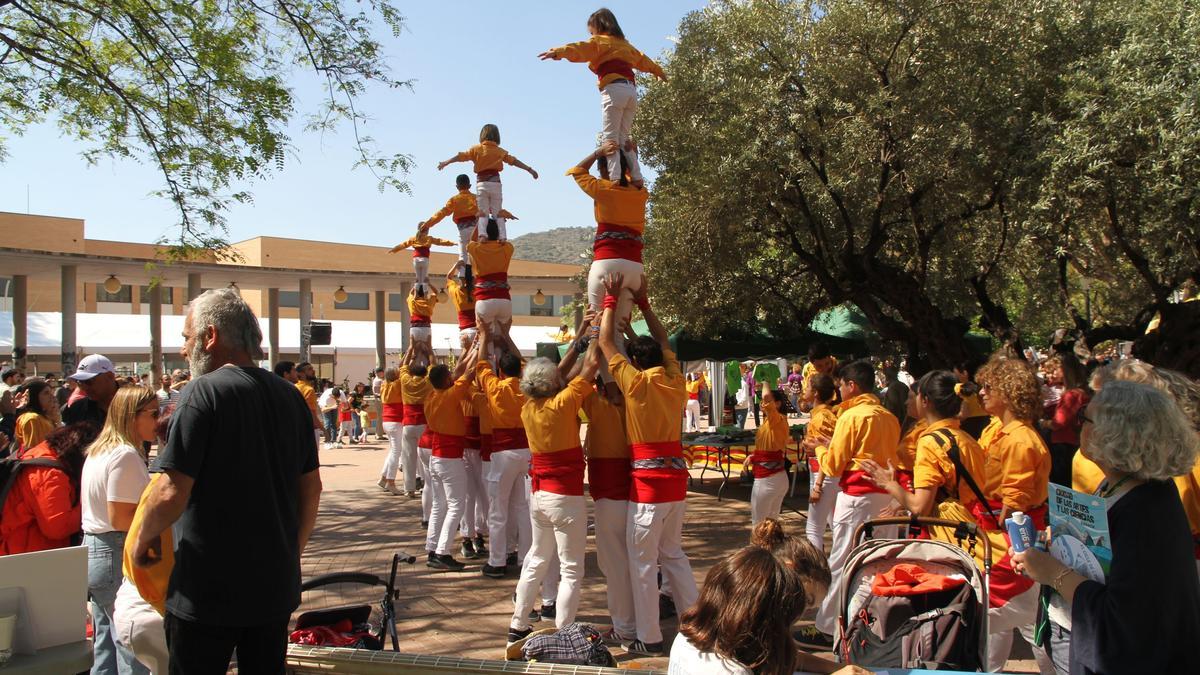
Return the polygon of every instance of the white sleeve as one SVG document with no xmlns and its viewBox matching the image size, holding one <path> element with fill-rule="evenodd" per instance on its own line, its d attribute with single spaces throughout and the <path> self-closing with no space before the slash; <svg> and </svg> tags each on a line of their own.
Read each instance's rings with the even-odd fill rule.
<svg viewBox="0 0 1200 675">
<path fill-rule="evenodd" d="M 120 455 L 113 458 L 110 464 L 106 484 L 106 497 L 109 502 L 137 503 L 149 481 L 149 474 L 145 464 L 138 453 L 132 447 L 112 450 Z"/>
</svg>

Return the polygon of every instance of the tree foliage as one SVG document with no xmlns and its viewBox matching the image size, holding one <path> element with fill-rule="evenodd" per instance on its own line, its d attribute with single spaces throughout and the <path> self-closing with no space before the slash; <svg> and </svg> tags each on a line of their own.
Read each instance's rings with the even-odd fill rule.
<svg viewBox="0 0 1200 675">
<path fill-rule="evenodd" d="M 668 82 L 648 86 L 637 125 L 645 159 L 658 169 L 648 233 L 648 265 L 659 303 L 688 328 L 710 334 L 764 324 L 782 332 L 802 328 L 823 308 L 849 301 L 863 310 L 881 336 L 905 347 L 911 356 L 940 366 L 968 356 L 963 334 L 975 319 L 1004 341 L 1018 342 L 1022 328 L 1071 321 L 1084 278 L 1095 280 L 1088 292 L 1110 338 L 1135 332 L 1183 278 L 1196 275 L 1196 214 L 1194 166 L 1179 166 L 1196 151 L 1197 19 L 1184 0 L 1155 0 L 1136 9 L 1115 0 L 945 3 L 934 0 L 753 0 L 715 3 L 683 19 L 676 48 L 667 61 Z M 1142 255 L 1154 280 L 1131 283 Z M 1106 215 L 1111 196 L 1122 219 L 1116 226 Z M 1178 242 L 1169 252 L 1151 252 L 1155 242 Z M 1126 311 L 1129 293 L 1141 294 L 1137 311 Z M 1074 324 L 1086 333 L 1098 330 L 1083 316 Z"/>
<path fill-rule="evenodd" d="M 10 132 L 19 134 L 30 125 L 53 118 L 65 135 L 81 140 L 89 163 L 104 157 L 132 158 L 155 165 L 163 177 L 162 195 L 180 211 L 180 234 L 173 243 L 182 248 L 222 249 L 226 243 L 223 213 L 232 203 L 251 200 L 250 192 L 232 190 L 233 184 L 267 176 L 283 167 L 291 142 L 285 130 L 296 110 L 287 76 L 297 68 L 311 69 L 325 80 L 326 94 L 323 104 L 307 118 L 308 130 L 324 130 L 345 122 L 352 125 L 360 164 L 372 170 L 381 186 L 407 191 L 403 176 L 411 161 L 406 155 L 383 156 L 359 129 L 367 116 L 356 104 L 368 81 L 395 88 L 409 84 L 391 77 L 379 43 L 372 35 L 376 15 L 397 35 L 404 20 L 388 0 L 369 0 L 352 4 L 331 0 L 111 0 L 101 3 L 78 0 L 0 0 L 0 119 Z"/>
</svg>

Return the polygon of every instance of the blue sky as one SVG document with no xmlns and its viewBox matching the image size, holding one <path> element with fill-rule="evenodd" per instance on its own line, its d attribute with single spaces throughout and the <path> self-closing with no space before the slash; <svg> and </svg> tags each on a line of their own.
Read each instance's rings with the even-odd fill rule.
<svg viewBox="0 0 1200 675">
<path fill-rule="evenodd" d="M 381 29 L 394 76 L 414 80 L 413 90 L 371 89 L 361 103 L 374 119 L 366 130 L 385 152 L 410 153 L 417 163 L 408 177 L 413 193 L 378 192 L 374 177 L 364 169 L 352 170 L 354 154 L 349 128 L 321 136 L 302 132 L 303 114 L 297 114 L 291 134 L 295 149 L 284 170 L 250 186 L 254 204 L 235 206 L 227 216 L 231 241 L 266 235 L 389 246 L 409 236 L 417 223 L 439 208 L 454 191 L 453 177 L 470 165 L 458 163 L 438 172 L 435 164 L 474 143 L 483 122 L 499 124 L 504 147 L 541 173 L 539 181 L 510 166 L 504 173 L 504 206 L 522 219 L 509 225 L 509 237 L 561 226 L 593 225 L 591 202 L 563 173 L 593 148 L 600 123 L 599 93 L 593 76 L 583 64 L 537 60 L 545 48 L 587 37 L 586 18 L 599 4 L 578 2 L 396 2 L 407 19 L 406 29 L 397 39 Z M 86 219 L 88 238 L 149 242 L 172 234 L 178 216 L 169 203 L 148 194 L 159 187 L 154 166 L 108 159 L 90 167 L 81 159 L 79 142 L 62 136 L 52 123 L 32 128 L 24 137 L 8 138 L 9 158 L 0 168 L 0 210 L 26 213 L 28 188 L 30 213 Z M 706 4 L 702 0 L 618 1 L 609 3 L 630 42 L 655 59 L 667 49 L 683 15 Z M 321 94 L 313 77 L 297 72 L 293 79 L 300 113 L 312 111 Z M 454 227 L 447 218 L 434 232 L 450 239 Z"/>
</svg>

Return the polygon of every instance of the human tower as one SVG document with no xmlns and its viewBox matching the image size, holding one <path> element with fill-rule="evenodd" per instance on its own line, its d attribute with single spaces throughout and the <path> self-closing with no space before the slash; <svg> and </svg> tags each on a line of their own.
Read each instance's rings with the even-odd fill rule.
<svg viewBox="0 0 1200 675">
<path fill-rule="evenodd" d="M 604 574 L 613 626 L 603 637 L 633 653 L 663 654 L 658 577 L 662 572 L 664 592 L 681 608 L 692 605 L 698 592 L 681 541 L 687 474 L 680 444 L 679 420 L 687 395 L 679 365 L 647 300 L 642 255 L 647 195 L 631 130 L 637 106 L 636 70 L 664 78 L 662 68 L 628 43 L 612 11 L 600 9 L 588 18 L 589 39 L 549 49 L 539 58 L 585 63 L 597 77 L 602 103 L 602 145 L 567 172 L 593 201 L 597 227 L 588 285 L 588 322 L 559 366 L 539 358 L 524 364 L 508 334 L 513 315 L 507 272 L 513 253 L 505 224 L 516 217 L 504 209 L 501 176 L 505 164 L 527 171 L 536 180 L 539 174 L 502 147 L 499 127 L 485 123 L 477 144 L 437 164 L 472 162 L 476 182 L 465 174 L 456 177 L 457 192 L 392 253 L 412 248 L 416 283 L 408 299 L 412 323 L 410 345 L 398 368 L 388 372 L 382 391 L 384 427 L 392 446 L 379 483 L 384 490 L 415 497 L 419 475 L 429 568 L 461 571 L 466 565 L 453 556 L 485 560 L 480 573 L 497 580 L 521 570 L 507 643 L 518 642 L 530 633 L 532 620 L 553 619 L 560 628 L 575 621 L 582 578 L 588 518 L 583 488 L 585 465 L 594 506 L 598 561 Z M 458 312 L 462 355 L 454 368 L 433 362 L 429 325 L 439 292 L 428 280 L 429 248 L 455 242 L 430 236 L 430 229 L 449 215 L 458 227 L 459 260 L 446 276 L 447 290 Z M 646 317 L 654 337 L 623 337 L 635 303 Z M 587 458 L 579 444 L 578 411 L 588 415 Z M 396 467 L 403 466 L 404 490 L 395 486 Z M 541 610 L 532 607 L 540 587 Z"/>
</svg>

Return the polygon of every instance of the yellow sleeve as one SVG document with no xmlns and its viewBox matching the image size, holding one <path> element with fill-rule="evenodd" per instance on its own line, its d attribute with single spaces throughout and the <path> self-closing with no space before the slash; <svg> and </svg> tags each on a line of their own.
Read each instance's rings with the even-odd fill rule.
<svg viewBox="0 0 1200 675">
<path fill-rule="evenodd" d="M 504 155 L 501 157 L 501 161 L 507 164 L 515 166 L 519 161 L 514 155 L 505 151 Z"/>
<path fill-rule="evenodd" d="M 827 476 L 841 476 L 847 469 L 855 454 L 856 443 L 860 431 L 857 417 L 842 417 L 837 422 L 830 442 L 824 454 L 820 459 L 821 472 Z"/>
<path fill-rule="evenodd" d="M 430 243 L 435 245 L 448 246 L 457 246 L 459 242 L 455 242 L 448 240 L 444 239 L 435 237 L 430 237 Z"/>
<path fill-rule="evenodd" d="M 669 378 L 673 378 L 683 376 L 676 355 L 668 348 L 663 348 L 664 371 Z"/>
<path fill-rule="evenodd" d="M 1039 463 L 1039 455 L 1036 447 L 1023 443 L 1012 443 L 1001 458 L 1002 472 L 999 490 L 999 496 L 1003 504 L 1011 510 L 1022 510 L 1039 505 L 1033 503 L 1036 492 L 1037 470 Z"/>
<path fill-rule="evenodd" d="M 1200 461 L 1198 461 L 1190 473 L 1175 477 L 1174 480 L 1193 535 L 1200 533 Z"/>
<path fill-rule="evenodd" d="M 934 489 L 945 485 L 948 471 L 941 460 L 938 443 L 934 438 L 923 435 L 917 441 L 914 465 L 913 489 L 926 488 Z"/>
<path fill-rule="evenodd" d="M 501 217 L 508 219 L 516 219 L 517 217 L 507 210 L 502 208 L 498 215 Z"/>
<path fill-rule="evenodd" d="M 574 177 L 579 188 L 594 199 L 599 197 L 601 185 L 599 180 L 583 168 L 579 166 L 575 166 L 568 170 L 567 175 Z"/>
<path fill-rule="evenodd" d="M 637 50 L 637 57 L 631 65 L 636 69 L 641 71 L 646 72 L 661 78 L 666 77 L 661 67 L 654 61 L 641 52 Z"/>
<path fill-rule="evenodd" d="M 628 395 L 631 390 L 636 387 L 641 377 L 641 373 L 632 365 L 624 355 L 617 353 L 609 361 L 609 368 L 614 380 L 618 385 L 623 394 Z"/>
<path fill-rule="evenodd" d="M 39 415 L 26 413 L 20 416 L 17 421 L 16 430 L 16 434 L 22 446 L 27 449 L 41 443 L 48 434 L 47 431 L 48 424 L 44 423 Z"/>
<path fill-rule="evenodd" d="M 418 237 L 411 237 L 397 245 L 396 249 L 406 249 L 411 247 L 418 243 Z"/>
<path fill-rule="evenodd" d="M 467 150 L 457 153 L 452 161 L 458 162 L 473 161 L 475 154 L 475 146 Z"/>
<path fill-rule="evenodd" d="M 549 53 L 558 58 L 577 63 L 584 63 L 589 62 L 598 57 L 601 48 L 599 44 L 589 40 L 570 43 L 548 50 Z"/>
<path fill-rule="evenodd" d="M 434 213 L 426 222 L 426 226 L 433 226 L 445 218 L 453 213 L 454 206 L 453 203 L 453 197 L 446 202 L 443 208 Z"/>
<path fill-rule="evenodd" d="M 594 390 L 591 382 L 580 377 L 576 377 L 568 383 L 566 387 L 555 396 L 554 404 L 558 410 L 572 409 L 577 410 L 581 408 L 589 393 Z"/>
</svg>

